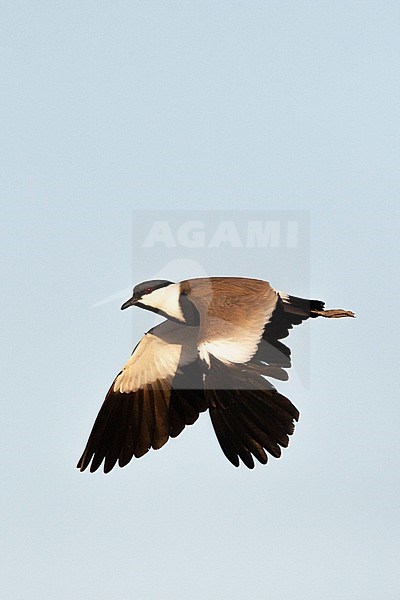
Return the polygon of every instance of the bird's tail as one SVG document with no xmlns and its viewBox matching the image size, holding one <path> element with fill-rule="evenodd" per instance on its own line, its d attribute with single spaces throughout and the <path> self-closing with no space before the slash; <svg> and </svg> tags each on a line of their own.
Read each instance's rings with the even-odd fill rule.
<svg viewBox="0 0 400 600">
<path fill-rule="evenodd" d="M 341 309 L 325 309 L 325 303 L 322 301 L 305 299 L 290 295 L 283 294 L 282 297 L 284 309 L 287 314 L 292 316 L 293 322 L 292 324 L 298 324 L 297 320 L 299 321 L 309 318 L 309 317 L 314 318 L 321 316 L 327 318 L 355 317 L 355 315 L 352 311 Z"/>
</svg>

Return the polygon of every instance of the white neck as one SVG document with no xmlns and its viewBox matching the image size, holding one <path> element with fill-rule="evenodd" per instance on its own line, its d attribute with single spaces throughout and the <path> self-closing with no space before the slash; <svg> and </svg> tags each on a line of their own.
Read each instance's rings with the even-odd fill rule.
<svg viewBox="0 0 400 600">
<path fill-rule="evenodd" d="M 167 315 L 180 321 L 185 322 L 185 319 L 181 309 L 179 301 L 180 291 L 180 283 L 175 283 L 155 290 L 149 294 L 144 295 L 140 301 L 140 303 L 146 307 L 149 307 L 161 310 Z"/>
</svg>

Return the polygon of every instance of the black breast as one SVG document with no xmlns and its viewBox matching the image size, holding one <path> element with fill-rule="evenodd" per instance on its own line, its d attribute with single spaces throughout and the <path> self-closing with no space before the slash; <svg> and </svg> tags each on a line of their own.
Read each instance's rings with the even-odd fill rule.
<svg viewBox="0 0 400 600">
<path fill-rule="evenodd" d="M 180 294 L 179 299 L 180 307 L 184 316 L 186 324 L 193 326 L 198 326 L 200 322 L 199 312 L 195 306 L 190 300 L 185 292 Z"/>
</svg>

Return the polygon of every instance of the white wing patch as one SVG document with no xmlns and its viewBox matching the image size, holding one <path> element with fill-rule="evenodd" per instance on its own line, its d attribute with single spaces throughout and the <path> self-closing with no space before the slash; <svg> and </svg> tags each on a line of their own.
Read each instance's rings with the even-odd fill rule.
<svg viewBox="0 0 400 600">
<path fill-rule="evenodd" d="M 181 352 L 181 345 L 177 344 L 170 344 L 149 333 L 144 337 L 135 351 L 124 367 L 122 371 L 115 381 L 114 386 L 114 391 L 124 393 L 133 392 L 147 384 L 153 383 L 161 379 L 171 380 L 175 374 L 177 369 Z"/>
<path fill-rule="evenodd" d="M 196 360 L 197 356 L 196 342 L 197 338 L 197 329 L 192 327 L 178 325 L 169 321 L 165 321 L 153 329 L 144 336 L 134 351 L 132 355 L 115 380 L 113 388 L 115 392 L 125 393 L 134 392 L 146 385 L 157 381 L 171 383 L 179 367 L 186 365 Z"/>
<path fill-rule="evenodd" d="M 200 358 L 206 361 L 209 366 L 210 364 L 209 354 L 211 354 L 221 361 L 227 363 L 246 363 L 255 353 L 261 336 L 248 336 L 247 339 L 241 337 L 239 341 L 224 339 L 217 339 L 213 341 L 205 341 L 199 345 L 199 354 Z"/>
<path fill-rule="evenodd" d="M 236 325 L 231 328 L 229 336 L 217 337 L 205 340 L 199 344 L 199 357 L 210 365 L 209 353 L 221 361 L 227 364 L 232 363 L 238 363 L 240 364 L 248 362 L 256 352 L 265 326 L 271 319 L 273 310 L 269 309 L 261 326 L 245 328 Z M 212 331 L 218 331 L 218 328 L 213 321 Z M 226 331 L 226 322 L 224 322 L 223 327 L 221 323 L 221 331 Z"/>
</svg>

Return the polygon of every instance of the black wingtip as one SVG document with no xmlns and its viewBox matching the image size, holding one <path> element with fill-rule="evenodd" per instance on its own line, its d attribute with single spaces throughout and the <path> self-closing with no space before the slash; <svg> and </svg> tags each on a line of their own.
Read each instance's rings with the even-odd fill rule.
<svg viewBox="0 0 400 600">
<path fill-rule="evenodd" d="M 299 420 L 299 412 L 287 398 L 277 392 L 273 386 L 256 372 L 243 370 L 233 365 L 225 365 L 213 357 L 211 368 L 206 376 L 206 390 L 209 400 L 211 421 L 219 443 L 224 454 L 233 465 L 238 467 L 241 460 L 248 469 L 254 469 L 254 458 L 263 465 L 268 462 L 267 452 L 275 458 L 280 458 L 283 448 L 289 444 L 289 437 L 294 431 L 294 421 Z"/>
<path fill-rule="evenodd" d="M 79 460 L 76 466 L 82 473 L 87 467 L 88 465 L 88 462 L 86 465 L 84 461 L 85 453 L 84 453 Z"/>
</svg>

